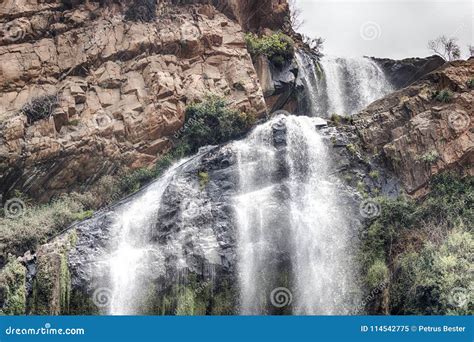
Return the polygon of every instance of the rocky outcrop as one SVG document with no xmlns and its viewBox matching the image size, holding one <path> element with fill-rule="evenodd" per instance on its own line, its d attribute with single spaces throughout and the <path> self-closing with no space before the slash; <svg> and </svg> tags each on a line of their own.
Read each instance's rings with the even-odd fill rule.
<svg viewBox="0 0 474 342">
<path fill-rule="evenodd" d="M 270 113 L 283 109 L 290 112 L 297 112 L 298 105 L 297 96 L 297 90 L 303 90 L 304 86 L 298 82 L 297 78 L 299 70 L 297 65 L 294 60 L 286 64 L 282 67 L 276 67 L 264 56 L 259 56 L 255 64 L 257 75 L 264 94 L 267 107 Z"/>
<path fill-rule="evenodd" d="M 287 0 L 261 0 L 257 1 L 253 0 L 212 0 L 212 3 L 220 10 L 224 13 L 237 20 L 244 30 L 255 32 L 265 28 L 277 30 L 281 29 L 289 20 L 289 9 Z M 205 0 L 201 0 L 201 2 L 206 3 L 210 1 Z"/>
<path fill-rule="evenodd" d="M 178 298 L 189 291 L 192 312 L 202 314 L 236 314 L 238 306 L 237 271 L 238 230 L 236 213 L 233 200 L 240 191 L 240 174 L 237 151 L 234 143 L 221 146 L 202 148 L 199 153 L 168 172 L 161 178 L 135 194 L 108 208 L 104 208 L 90 219 L 76 224 L 66 232 L 39 248 L 33 257 L 34 267 L 30 264 L 27 278 L 32 279 L 32 289 L 28 293 L 30 306 L 28 312 L 35 314 L 87 314 L 108 313 L 112 302 L 113 282 L 111 269 L 121 237 L 120 229 L 126 224 L 123 215 L 151 192 L 155 200 L 157 189 L 164 189 L 157 210 L 150 216 L 152 221 L 139 228 L 147 251 L 139 264 L 140 289 L 134 291 L 133 306 L 136 313 L 175 315 L 181 309 Z M 349 148 L 357 139 L 354 129 L 330 126 L 323 120 L 319 120 L 313 128 L 322 134 L 333 158 L 331 165 L 335 174 L 342 180 L 338 185 L 342 205 L 352 212 L 351 223 L 356 231 L 362 220 L 359 211 L 360 195 L 356 187 L 364 187 L 369 195 L 381 194 L 395 197 L 399 191 L 398 183 L 391 173 L 374 164 L 367 164 L 360 153 Z M 279 170 L 273 179 L 275 188 L 281 188 L 282 200 L 287 195 L 288 170 L 287 153 L 287 128 L 283 117 L 272 126 L 271 139 L 279 154 Z M 282 251 L 278 251 L 275 263 L 279 263 L 289 256 Z M 277 214 L 280 220 L 288 219 L 286 212 L 282 211 Z M 370 176 L 376 171 L 378 176 Z"/>
<path fill-rule="evenodd" d="M 189 1 L 197 5 L 178 5 L 158 3 L 154 19 L 147 20 L 147 12 L 138 15 L 138 21 L 126 18 L 131 5 L 129 1 L 74 2 L 60 1 L 36 2 L 24 0 L 2 3 L 1 23 L 3 35 L 0 39 L 0 191 L 6 199 L 13 189 L 21 189 L 33 197 L 46 200 L 54 194 L 87 186 L 104 174 L 111 174 L 124 167 L 133 169 L 152 165 L 170 146 L 169 137 L 183 125 L 185 106 L 210 92 L 224 96 L 235 107 L 259 116 L 266 112 L 263 96 L 250 58 L 246 49 L 241 26 L 209 5 L 203 5 L 201 1 Z M 231 8 L 240 22 L 257 3 L 252 1 L 217 1 L 222 11 Z M 244 27 L 252 28 L 275 21 L 271 16 L 260 18 L 254 15 Z M 267 10 L 267 6 L 284 11 L 286 2 L 264 1 L 261 8 Z M 29 111 L 42 119 L 36 121 L 24 115 Z"/>
<path fill-rule="evenodd" d="M 424 194 L 429 180 L 434 175 L 446 169 L 457 169 L 472 175 L 474 174 L 474 91 L 473 87 L 474 59 L 466 61 L 458 61 L 447 64 L 443 67 L 429 74 L 419 81 L 376 102 L 354 117 L 354 123 L 366 149 L 372 153 L 382 155 L 399 177 L 408 193 L 418 196 Z"/>
<path fill-rule="evenodd" d="M 401 60 L 395 60 L 384 58 L 371 57 L 375 62 L 381 66 L 392 85 L 397 89 L 401 89 L 410 85 L 427 74 L 437 69 L 445 63 L 444 59 L 436 55 L 424 58 L 408 58 Z"/>
<path fill-rule="evenodd" d="M 212 147 L 204 150 L 177 169 L 169 183 L 163 184 L 166 188 L 158 211 L 154 213 L 150 231 L 143 232 L 149 250 L 141 266 L 141 291 L 136 296 L 135 304 L 137 312 L 159 314 L 176 314 L 176 303 L 166 303 L 165 298 L 177 297 L 175 285 L 182 284 L 189 286 L 210 286 L 214 292 L 214 298 L 207 298 L 204 306 L 209 308 L 209 313 L 231 314 L 236 306 L 232 284 L 236 284 L 236 243 L 234 215 L 230 198 L 235 194 L 238 185 L 236 177 L 237 169 L 235 157 L 227 147 L 218 148 Z M 92 312 L 108 313 L 111 297 L 110 253 L 116 249 L 119 237 L 114 223 L 120 217 L 120 213 L 155 187 L 160 187 L 159 180 L 138 193 L 99 213 L 92 219 L 79 224 L 75 228 L 77 235 L 77 242 L 69 255 L 69 265 L 72 289 L 70 306 L 77 312 L 88 314 Z M 107 301 L 103 307 L 93 301 L 94 293 L 107 288 Z M 144 303 L 141 293 L 151 293 Z M 206 173 L 206 183 L 200 179 L 200 173 Z M 202 295 L 208 292 L 201 289 L 197 294 Z"/>
</svg>

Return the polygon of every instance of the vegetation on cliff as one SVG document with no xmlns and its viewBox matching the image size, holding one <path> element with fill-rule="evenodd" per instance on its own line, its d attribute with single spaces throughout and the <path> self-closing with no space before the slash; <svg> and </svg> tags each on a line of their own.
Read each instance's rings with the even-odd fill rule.
<svg viewBox="0 0 474 342">
<path fill-rule="evenodd" d="M 89 189 L 83 193 L 74 192 L 70 194 L 64 194 L 52 199 L 49 203 L 42 205 L 35 205 L 32 200 L 20 193 L 16 193 L 14 197 L 22 202 L 21 214 L 10 218 L 0 207 L 0 246 L 5 254 L 10 253 L 19 256 L 28 250 L 36 250 L 37 246 L 46 242 L 75 221 L 81 221 L 92 216 L 93 212 L 126 196 L 137 191 L 142 187 L 162 174 L 171 164 L 179 159 L 194 153 L 202 146 L 220 144 L 239 137 L 246 133 L 256 121 L 253 114 L 244 113 L 230 107 L 224 98 L 210 94 L 200 102 L 193 103 L 186 108 L 186 117 L 184 127 L 174 135 L 174 146 L 166 155 L 162 156 L 155 166 L 151 168 L 144 168 L 128 172 L 122 172 L 115 176 L 104 176 Z"/>
<path fill-rule="evenodd" d="M 245 37 L 248 50 L 252 57 L 255 58 L 261 55 L 266 56 L 275 66 L 280 67 L 292 60 L 295 52 L 294 42 L 292 38 L 280 32 L 278 32 L 271 35 L 260 37 L 252 33 L 248 33 Z"/>
<path fill-rule="evenodd" d="M 252 114 L 244 113 L 229 107 L 227 102 L 224 98 L 213 95 L 208 95 L 202 102 L 192 104 L 186 108 L 186 121 L 180 140 L 180 144 L 184 144 L 189 153 L 197 152 L 200 147 L 208 145 L 217 145 L 240 137 L 247 132 L 255 122 L 255 118 Z"/>
<path fill-rule="evenodd" d="M 19 315 L 24 314 L 26 306 L 26 268 L 17 260 L 13 258 L 10 258 L 5 267 L 0 270 L 0 315 Z"/>
<path fill-rule="evenodd" d="M 474 247 L 474 240 L 470 231 L 474 217 L 474 177 L 462 177 L 449 173 L 444 173 L 433 178 L 431 184 L 431 193 L 423 200 L 415 201 L 402 196 L 396 199 L 380 199 L 381 208 L 380 216 L 371 222 L 363 233 L 363 242 L 361 260 L 365 278 L 365 284 L 369 292 L 376 288 L 385 288 L 369 305 L 369 311 L 376 313 L 403 314 L 473 314 L 474 308 L 467 294 L 472 291 L 471 274 L 472 261 L 468 258 Z M 467 299 L 462 298 L 463 291 L 467 295 Z"/>
<path fill-rule="evenodd" d="M 86 210 L 86 203 L 79 200 L 74 194 L 70 195 L 63 195 L 53 200 L 49 204 L 41 205 L 34 205 L 26 198 L 21 195 L 17 194 L 18 197 L 21 197 L 24 205 L 21 215 L 17 217 L 0 217 L 0 233 L 3 250 L 18 256 L 29 250 L 35 250 L 38 245 L 46 242 L 51 237 L 67 227 L 67 225 L 76 220 L 87 218 L 91 213 Z"/>
</svg>

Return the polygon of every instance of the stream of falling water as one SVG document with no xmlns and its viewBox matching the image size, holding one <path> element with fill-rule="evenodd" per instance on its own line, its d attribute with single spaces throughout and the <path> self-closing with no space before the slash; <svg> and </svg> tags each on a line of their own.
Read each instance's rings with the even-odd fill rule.
<svg viewBox="0 0 474 342">
<path fill-rule="evenodd" d="M 245 314 L 279 314 L 269 296 L 276 289 L 287 289 L 289 314 L 346 314 L 353 313 L 356 292 L 354 278 L 355 267 L 351 243 L 353 232 L 349 210 L 342 203 L 338 180 L 333 174 L 332 159 L 323 137 L 316 127 L 316 118 L 280 115 L 256 127 L 247 138 L 233 143 L 232 148 L 237 156 L 239 188 L 234 200 L 236 223 L 240 313 Z M 157 276 L 165 273 L 165 255 L 150 242 L 151 230 L 156 229 L 158 212 L 166 190 L 184 159 L 116 212 L 112 230 L 117 233 L 117 245 L 110 257 L 111 291 L 110 315 L 125 315 L 141 313 L 144 304 L 143 281 L 147 272 Z M 298 52 L 297 59 L 309 100 L 312 117 L 327 117 L 332 113 L 351 114 L 392 90 L 380 69 L 370 59 L 324 59 L 318 67 L 307 55 Z M 179 245 L 184 244 L 188 235 L 192 237 L 194 242 L 213 252 L 218 246 L 216 238 L 203 227 L 183 224 L 180 232 L 170 240 L 172 250 L 179 251 Z M 190 184 L 180 184 L 186 197 L 182 202 L 202 206 Z M 195 212 L 190 207 L 181 213 L 185 220 L 189 211 Z M 178 264 L 185 259 L 177 253 L 176 258 Z M 218 264 L 218 254 L 212 256 Z"/>
<path fill-rule="evenodd" d="M 245 139 L 234 144 L 238 157 L 240 190 L 235 202 L 239 231 L 238 246 L 241 310 L 242 314 L 273 314 L 280 303 L 268 302 L 278 289 L 282 300 L 292 308 L 284 313 L 308 315 L 346 314 L 354 313 L 358 301 L 354 273 L 357 269 L 351 241 L 354 237 L 354 229 L 351 225 L 350 210 L 342 204 L 339 180 L 333 176 L 332 159 L 328 149 L 316 127 L 316 119 L 306 116 L 290 116 L 278 115 L 268 122 L 259 126 Z M 347 115 L 353 114 L 392 90 L 381 69 L 369 58 L 324 58 L 318 63 L 305 53 L 299 51 L 296 56 L 301 80 L 305 86 L 305 97 L 303 101 L 313 117 L 328 117 L 332 114 Z"/>
<path fill-rule="evenodd" d="M 344 208 L 338 204 L 338 190 L 331 173 L 330 157 L 322 136 L 316 131 L 314 118 L 280 115 L 256 128 L 248 138 L 235 144 L 238 156 L 241 189 L 235 204 L 238 219 L 239 231 L 239 273 L 241 284 L 241 313 L 246 314 L 262 314 L 271 313 L 271 308 L 268 304 L 268 297 L 272 290 L 278 287 L 288 288 L 293 297 L 293 314 L 347 314 L 351 310 L 348 297 L 353 279 L 350 251 L 351 230 Z M 274 128 L 282 126 L 286 136 L 286 145 L 275 147 Z"/>
<path fill-rule="evenodd" d="M 301 74 L 301 80 L 305 84 L 307 105 L 311 111 L 310 116 L 330 117 L 332 114 L 345 115 L 351 115 L 356 113 L 372 102 L 384 96 L 393 91 L 393 88 L 387 80 L 382 69 L 372 59 L 364 57 L 350 58 L 331 57 L 327 56 L 322 58 L 319 62 L 315 62 L 311 56 L 302 52 L 297 52 L 296 58 Z"/>
<path fill-rule="evenodd" d="M 110 315 L 128 315 L 135 314 L 143 309 L 142 294 L 140 281 L 141 273 L 150 271 L 149 263 L 153 260 L 155 272 L 159 273 L 164 266 L 163 254 L 150 244 L 151 231 L 156 223 L 156 219 L 164 191 L 178 168 L 178 164 L 165 173 L 165 175 L 145 189 L 136 199 L 128 203 L 121 211 L 116 213 L 116 217 L 113 224 L 113 230 L 118 232 L 118 246 L 110 258 L 111 286 L 111 294 L 109 310 Z"/>
</svg>

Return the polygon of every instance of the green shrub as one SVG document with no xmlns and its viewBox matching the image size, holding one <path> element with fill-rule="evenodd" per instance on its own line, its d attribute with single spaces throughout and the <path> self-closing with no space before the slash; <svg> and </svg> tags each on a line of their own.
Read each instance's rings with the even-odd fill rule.
<svg viewBox="0 0 474 342">
<path fill-rule="evenodd" d="M 255 122 L 255 117 L 250 114 L 242 113 L 236 110 L 229 108 L 227 103 L 223 98 L 213 95 L 209 95 L 200 103 L 194 103 L 187 107 L 185 112 L 186 120 L 180 139 L 180 143 L 177 149 L 181 149 L 180 153 L 185 155 L 196 152 L 201 147 L 207 145 L 217 145 L 240 137 L 248 131 Z M 192 120 L 193 124 L 187 125 Z"/>
<path fill-rule="evenodd" d="M 467 85 L 469 89 L 474 89 L 474 78 L 471 78 L 471 79 L 467 81 Z"/>
<path fill-rule="evenodd" d="M 155 178 L 156 174 L 155 170 L 151 169 L 143 168 L 144 169 L 139 169 L 127 174 L 120 179 L 119 184 L 119 188 L 122 194 L 128 194 L 133 193 L 137 191 L 145 184 L 149 182 Z"/>
<path fill-rule="evenodd" d="M 453 95 L 452 91 L 447 88 L 435 93 L 435 99 L 440 102 L 446 103 L 450 103 L 452 101 Z"/>
<path fill-rule="evenodd" d="M 370 170 L 369 177 L 375 180 L 379 178 L 380 176 L 380 172 L 377 170 L 372 170 L 371 172 Z"/>
<path fill-rule="evenodd" d="M 353 120 L 351 116 L 340 115 L 335 113 L 334 113 L 330 116 L 330 120 L 337 126 L 343 123 L 346 124 L 352 124 L 352 120 Z"/>
<path fill-rule="evenodd" d="M 93 187 L 86 192 L 82 193 L 71 193 L 70 197 L 79 202 L 84 206 L 84 210 L 88 211 L 92 210 L 96 210 L 105 206 L 121 198 L 122 194 L 120 193 L 119 184 L 120 183 L 119 178 L 113 176 L 107 175 L 102 177 L 95 183 Z"/>
<path fill-rule="evenodd" d="M 68 126 L 78 126 L 80 122 L 80 120 L 74 119 L 75 120 L 70 120 L 65 124 Z"/>
<path fill-rule="evenodd" d="M 368 269 L 367 274 L 367 281 L 368 285 L 372 288 L 375 288 L 379 286 L 387 281 L 389 272 L 384 260 L 378 259 L 376 259 L 373 263 Z"/>
<path fill-rule="evenodd" d="M 432 164 L 436 162 L 439 158 L 439 153 L 435 150 L 428 152 L 421 156 L 420 159 L 422 161 L 428 164 Z"/>
<path fill-rule="evenodd" d="M 21 255 L 28 250 L 35 250 L 38 245 L 46 242 L 46 240 L 56 234 L 83 215 L 84 205 L 69 195 L 63 195 L 47 204 L 34 206 L 32 205 L 26 205 L 23 216 L 12 218 L 0 217 L 0 236 L 2 236 L 2 242 L 5 246 L 5 250 L 16 255 Z"/>
<path fill-rule="evenodd" d="M 271 35 L 259 37 L 252 33 L 248 33 L 245 37 L 248 50 L 252 57 L 254 58 L 260 55 L 265 55 L 276 67 L 281 67 L 293 58 L 295 53 L 294 42 L 290 37 L 280 32 L 278 32 Z"/>
<path fill-rule="evenodd" d="M 88 219 L 92 217 L 93 217 L 94 211 L 92 210 L 87 210 L 79 213 L 74 216 L 74 220 L 81 221 Z"/>
<path fill-rule="evenodd" d="M 202 171 L 198 173 L 200 188 L 203 189 L 204 189 L 207 184 L 208 184 L 209 180 L 209 176 L 208 172 Z"/>
<path fill-rule="evenodd" d="M 429 241 L 419 250 L 401 254 L 396 260 L 397 276 L 397 282 L 393 284 L 391 294 L 394 313 L 401 314 L 419 314 L 442 315 L 452 314 L 459 315 L 473 314 L 474 310 L 472 303 L 469 299 L 470 293 L 474 290 L 470 274 L 471 270 L 471 261 L 468 257 L 474 248 L 474 240 L 471 233 L 456 229 L 449 232 L 440 243 L 436 244 Z M 466 295 L 465 299 L 455 296 L 458 291 Z"/>
<path fill-rule="evenodd" d="M 444 173 L 434 177 L 430 183 L 431 191 L 427 197 L 418 201 L 403 197 L 392 199 L 383 198 L 379 200 L 381 207 L 380 216 L 370 222 L 363 232 L 360 260 L 363 271 L 364 282 L 369 293 L 384 273 L 382 264 L 387 265 L 391 274 L 389 288 L 389 304 L 391 314 L 463 314 L 472 313 L 472 304 L 457 306 L 452 304 L 452 292 L 459 288 L 471 291 L 469 278 L 470 252 L 474 249 L 472 235 L 469 230 L 474 220 L 474 176 L 463 177 L 450 173 Z M 378 313 L 384 311 L 380 307 Z"/>
<path fill-rule="evenodd" d="M 353 155 L 357 154 L 358 150 L 358 147 L 356 145 L 352 144 L 347 144 L 349 145 L 346 145 L 347 150 Z"/>
<path fill-rule="evenodd" d="M 5 267 L 0 270 L 0 315 L 21 315 L 25 314 L 26 308 L 26 268 L 17 260 L 10 257 Z"/>
</svg>

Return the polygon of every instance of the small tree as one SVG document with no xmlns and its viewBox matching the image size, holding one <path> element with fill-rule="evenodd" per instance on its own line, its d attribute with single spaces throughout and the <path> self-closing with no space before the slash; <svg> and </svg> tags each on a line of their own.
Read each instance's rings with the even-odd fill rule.
<svg viewBox="0 0 474 342">
<path fill-rule="evenodd" d="M 457 38 L 453 37 L 449 38 L 443 35 L 428 42 L 428 48 L 436 54 L 440 56 L 447 61 L 452 61 L 460 58 L 461 54 L 460 48 L 457 42 Z"/>
<path fill-rule="evenodd" d="M 291 0 L 289 1 L 290 15 L 290 24 L 294 31 L 296 31 L 304 24 L 304 20 L 301 18 L 302 14 L 302 12 L 300 8 L 296 6 L 296 0 Z"/>
</svg>

